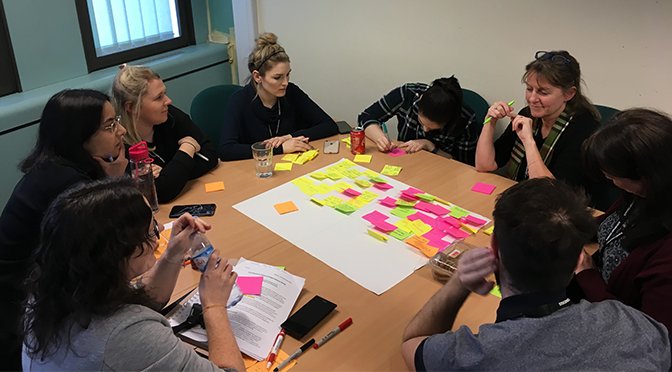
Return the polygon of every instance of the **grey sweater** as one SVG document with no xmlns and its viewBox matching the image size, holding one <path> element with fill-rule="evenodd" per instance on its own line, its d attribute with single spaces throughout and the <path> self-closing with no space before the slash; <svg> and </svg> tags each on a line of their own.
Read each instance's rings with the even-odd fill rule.
<svg viewBox="0 0 672 372">
<path fill-rule="evenodd" d="M 56 352 L 44 361 L 30 359 L 24 344 L 23 359 L 23 371 L 172 371 L 221 371 L 218 367 L 211 362 L 197 355 L 194 351 L 175 336 L 167 320 L 158 313 L 144 306 L 138 305 L 129 305 L 123 309 L 108 317 L 94 317 L 87 330 L 74 325 L 72 329 L 70 348 L 66 345 L 67 339 L 67 330 L 63 332 L 60 346 Z M 223 369 L 229 372 L 234 372 L 236 369 Z"/>
</svg>

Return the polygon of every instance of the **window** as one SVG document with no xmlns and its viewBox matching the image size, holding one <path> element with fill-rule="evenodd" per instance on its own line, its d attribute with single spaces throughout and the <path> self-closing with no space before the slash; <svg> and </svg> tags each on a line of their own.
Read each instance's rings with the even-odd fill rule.
<svg viewBox="0 0 672 372">
<path fill-rule="evenodd" d="M 4 10 L 2 2 L 0 2 L 0 97 L 15 93 L 21 90 L 15 61 Z"/>
<path fill-rule="evenodd" d="M 190 6 L 188 0 L 76 0 L 77 9 L 88 68 L 89 72 L 190 45 L 195 44 Z"/>
</svg>

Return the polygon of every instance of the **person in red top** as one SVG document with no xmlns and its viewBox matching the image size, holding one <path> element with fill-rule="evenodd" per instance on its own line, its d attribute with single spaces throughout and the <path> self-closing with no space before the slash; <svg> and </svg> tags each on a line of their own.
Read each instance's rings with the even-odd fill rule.
<svg viewBox="0 0 672 372">
<path fill-rule="evenodd" d="M 600 223 L 597 234 L 599 249 L 592 257 L 583 251 L 575 271 L 575 280 L 588 300 L 593 302 L 611 299 L 620 301 L 642 311 L 672 330 L 672 192 L 672 119 L 665 114 L 646 109 L 630 109 L 616 114 L 602 127 L 586 140 L 583 146 L 583 160 L 589 172 L 609 179 L 623 191 L 623 196 L 599 219 Z"/>
</svg>

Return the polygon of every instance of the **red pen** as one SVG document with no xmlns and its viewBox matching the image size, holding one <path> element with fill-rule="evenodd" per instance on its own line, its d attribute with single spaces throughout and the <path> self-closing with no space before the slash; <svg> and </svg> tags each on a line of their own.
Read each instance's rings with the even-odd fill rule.
<svg viewBox="0 0 672 372">
<path fill-rule="evenodd" d="M 267 369 L 269 369 L 276 357 L 277 353 L 284 338 L 285 334 L 285 330 L 283 328 L 280 333 L 277 336 L 273 347 L 271 352 L 268 357 Z"/>
<path fill-rule="evenodd" d="M 341 331 L 345 329 L 352 324 L 352 318 L 349 318 L 341 324 L 336 328 L 329 333 L 320 340 L 313 345 L 314 349 L 316 349 Z"/>
</svg>

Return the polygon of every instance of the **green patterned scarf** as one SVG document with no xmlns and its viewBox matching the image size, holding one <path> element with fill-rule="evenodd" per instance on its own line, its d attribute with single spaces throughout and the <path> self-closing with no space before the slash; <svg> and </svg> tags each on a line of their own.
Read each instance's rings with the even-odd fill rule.
<svg viewBox="0 0 672 372">
<path fill-rule="evenodd" d="M 554 124 L 549 134 L 546 138 L 540 150 L 540 154 L 544 164 L 548 167 L 551 161 L 553 153 L 553 148 L 571 120 L 567 112 L 566 108 L 560 115 Z M 521 138 L 516 138 L 511 154 L 511 158 L 508 165 L 506 174 L 508 178 L 515 180 L 519 172 L 520 165 L 522 160 L 525 156 L 525 149 L 520 139 Z M 541 123 L 541 118 L 534 118 L 532 130 L 535 134 Z"/>
</svg>

